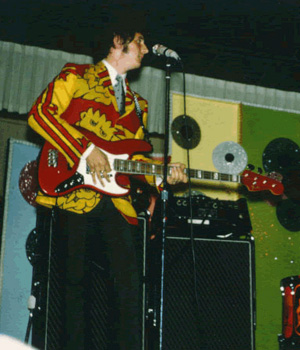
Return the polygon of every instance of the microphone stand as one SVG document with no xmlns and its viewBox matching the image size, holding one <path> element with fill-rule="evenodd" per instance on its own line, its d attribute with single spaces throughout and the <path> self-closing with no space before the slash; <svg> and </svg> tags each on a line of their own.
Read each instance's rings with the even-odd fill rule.
<svg viewBox="0 0 300 350">
<path fill-rule="evenodd" d="M 164 290 L 164 269 L 165 245 L 167 222 L 167 204 L 169 197 L 167 180 L 168 172 L 168 162 L 169 140 L 169 135 L 170 113 L 170 83 L 171 75 L 170 71 L 171 65 L 167 57 L 166 66 L 166 73 L 165 77 L 166 81 L 166 87 L 165 94 L 166 92 L 165 111 L 165 128 L 164 151 L 164 167 L 163 186 L 163 190 L 161 194 L 162 204 L 162 230 L 161 253 L 161 264 L 160 297 L 160 312 L 159 337 L 159 349 L 162 350 L 163 324 Z"/>
</svg>

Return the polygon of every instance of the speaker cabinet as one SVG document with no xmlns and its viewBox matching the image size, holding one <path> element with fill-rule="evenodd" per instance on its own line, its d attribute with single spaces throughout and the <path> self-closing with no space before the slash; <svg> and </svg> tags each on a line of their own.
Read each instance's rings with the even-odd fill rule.
<svg viewBox="0 0 300 350">
<path fill-rule="evenodd" d="M 66 252 L 64 247 L 55 232 L 55 212 L 49 209 L 41 207 L 38 208 L 36 232 L 37 231 L 39 237 L 34 237 L 39 245 L 35 248 L 35 252 L 39 257 L 33 271 L 33 285 L 37 286 L 33 292 L 37 297 L 37 305 L 33 319 L 32 338 L 32 345 L 41 350 L 55 350 L 63 348 L 66 323 L 64 311 L 66 307 L 66 282 L 64 277 L 65 257 Z M 87 335 L 89 344 L 86 344 L 88 349 L 95 349 L 108 350 L 108 316 L 109 300 L 112 295 L 112 281 L 108 278 L 107 273 L 102 267 L 91 261 L 89 266 L 90 282 L 90 288 L 86 296 L 84 305 L 80 304 L 75 300 L 73 305 L 79 313 L 87 307 L 90 309 L 88 324 L 83 324 L 79 323 L 81 318 L 78 319 L 78 332 L 82 332 L 84 328 Z M 147 221 L 146 217 L 140 216 L 139 221 L 140 235 L 137 243 L 140 250 L 144 252 L 140 257 L 142 261 L 138 261 L 145 281 L 146 267 Z M 146 307 L 146 283 L 143 284 L 142 313 L 140 317 L 142 324 L 142 350 L 146 348 L 145 329 Z"/>
<path fill-rule="evenodd" d="M 163 299 L 161 313 L 162 317 L 160 342 L 163 350 L 195 350 L 199 349 L 220 350 L 228 349 L 233 350 L 253 350 L 255 346 L 255 294 L 254 241 L 251 235 L 247 234 L 232 238 L 204 237 L 198 234 L 199 228 L 195 228 L 194 241 L 185 235 L 189 228 L 183 231 L 173 228 L 167 230 L 165 243 L 164 266 Z"/>
</svg>

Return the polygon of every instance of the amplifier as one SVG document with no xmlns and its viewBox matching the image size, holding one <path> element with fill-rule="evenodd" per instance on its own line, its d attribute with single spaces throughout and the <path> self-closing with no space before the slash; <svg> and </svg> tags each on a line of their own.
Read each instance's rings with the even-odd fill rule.
<svg viewBox="0 0 300 350">
<path fill-rule="evenodd" d="M 171 196 L 168 202 L 167 211 L 168 226 L 171 227 L 183 228 L 190 224 L 194 225 L 205 234 L 213 234 L 218 233 L 218 235 L 226 233 L 230 234 L 240 234 L 240 232 L 251 232 L 252 228 L 246 199 L 242 198 L 236 201 L 221 200 L 215 199 L 202 195 L 196 195 L 198 196 L 182 197 Z M 154 222 L 162 215 L 157 215 L 157 211 L 161 210 L 161 205 L 157 205 L 155 214 L 154 215 Z"/>
<path fill-rule="evenodd" d="M 254 238 L 245 231 L 244 236 L 221 239 L 204 237 L 196 232 L 193 240 L 193 244 L 186 231 L 179 228 L 168 228 L 166 233 L 164 263 L 163 294 L 163 303 L 161 303 L 159 290 L 162 282 L 158 280 L 156 290 L 158 297 L 154 305 L 159 311 L 155 312 L 158 316 L 156 322 L 156 341 L 154 349 L 158 349 L 160 343 L 163 350 L 255 350 L 255 321 L 256 317 L 255 304 L 255 274 L 254 251 Z M 152 275 L 159 276 L 158 271 Z"/>
<path fill-rule="evenodd" d="M 47 350 L 55 350 L 64 348 L 65 338 L 65 334 L 64 330 L 66 326 L 65 314 L 66 300 L 66 282 L 63 269 L 65 257 L 68 252 L 66 248 L 62 247 L 62 241 L 57 232 L 55 214 L 53 210 L 43 207 L 37 207 L 37 219 L 36 234 L 30 239 L 31 247 L 27 244 L 27 250 L 32 249 L 35 262 L 33 270 L 33 280 L 36 287 L 34 295 L 37 297 L 37 307 L 35 308 L 32 327 L 32 344 L 36 349 Z M 112 294 L 111 287 L 112 283 L 109 279 L 105 270 L 94 262 L 90 261 L 89 267 L 90 279 L 90 287 L 88 293 L 86 293 L 86 301 L 84 308 L 89 310 L 89 325 L 85 324 L 81 325 L 78 320 L 77 324 L 84 329 L 89 339 L 89 348 L 94 349 L 108 350 L 108 311 L 109 299 Z M 146 301 L 147 287 L 145 282 L 146 278 L 146 259 L 147 221 L 146 217 L 138 216 L 140 234 L 137 242 L 138 248 L 142 253 L 138 262 L 143 274 L 142 307 L 140 317 L 142 328 L 142 350 L 146 349 Z M 74 308 L 79 304 L 74 298 Z M 80 240 L 78 245 L 83 243 Z"/>
</svg>

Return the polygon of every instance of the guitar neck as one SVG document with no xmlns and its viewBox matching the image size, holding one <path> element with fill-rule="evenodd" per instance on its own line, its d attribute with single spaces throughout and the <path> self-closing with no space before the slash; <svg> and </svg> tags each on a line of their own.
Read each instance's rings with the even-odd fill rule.
<svg viewBox="0 0 300 350">
<path fill-rule="evenodd" d="M 116 159 L 114 161 L 114 170 L 121 173 L 141 175 L 153 175 L 164 176 L 164 165 L 137 161 Z M 234 175 L 215 172 L 210 171 L 206 171 L 195 169 L 189 169 L 190 178 L 204 180 L 241 183 L 241 177 L 238 175 Z M 167 174 L 171 176 L 172 167 L 168 165 Z M 187 169 L 185 169 L 185 173 L 189 173 Z"/>
<path fill-rule="evenodd" d="M 241 177 L 238 175 L 234 175 L 216 172 L 193 169 L 190 169 L 190 177 L 195 179 L 204 180 L 218 181 L 227 182 L 241 183 Z M 188 172 L 187 170 L 186 173 Z"/>
</svg>

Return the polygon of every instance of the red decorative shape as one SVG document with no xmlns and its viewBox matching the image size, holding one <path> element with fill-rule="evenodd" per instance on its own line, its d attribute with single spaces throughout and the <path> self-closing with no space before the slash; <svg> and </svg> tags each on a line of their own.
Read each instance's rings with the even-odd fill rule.
<svg viewBox="0 0 300 350">
<path fill-rule="evenodd" d="M 285 295 L 283 307 L 283 334 L 286 339 L 290 338 L 293 334 L 293 294 L 291 288 L 287 285 L 284 290 L 285 291 Z"/>
<path fill-rule="evenodd" d="M 22 195 L 25 200 L 31 205 L 35 207 L 36 207 L 36 202 L 35 200 L 37 195 L 38 189 L 38 180 L 37 171 L 38 167 L 36 159 L 35 161 L 28 162 L 23 168 L 20 173 L 19 180 L 19 188 Z"/>
</svg>

